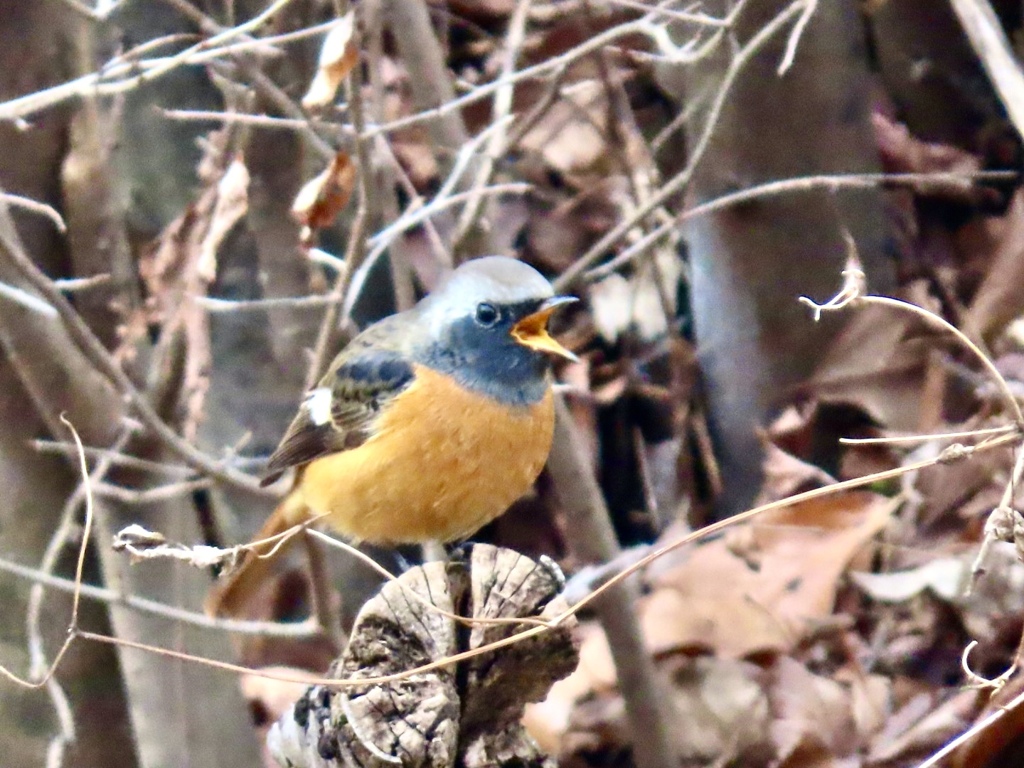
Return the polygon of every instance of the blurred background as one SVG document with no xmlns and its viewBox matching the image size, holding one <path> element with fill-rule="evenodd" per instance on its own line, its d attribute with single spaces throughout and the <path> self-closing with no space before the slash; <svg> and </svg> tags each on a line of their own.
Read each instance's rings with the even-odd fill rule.
<svg viewBox="0 0 1024 768">
<path fill-rule="evenodd" d="M 525 716 L 530 732 L 561 766 L 914 766 L 1021 690 L 1015 677 L 995 695 L 963 688 L 962 648 L 978 639 L 970 668 L 994 678 L 1012 665 L 1024 615 L 1013 515 L 997 531 L 980 576 L 972 570 L 991 510 L 1021 503 L 1012 441 L 958 463 L 935 463 L 947 446 L 1020 433 L 1024 359 L 1024 198 L 1021 194 L 1021 5 L 1007 0 L 704 0 L 38 0 L 0 4 L 0 505 L 0 664 L 17 675 L 41 677 L 65 638 L 84 509 L 77 454 L 61 413 L 81 432 L 96 504 L 85 582 L 105 588 L 84 598 L 78 624 L 89 631 L 216 659 L 322 673 L 338 650 L 331 633 L 302 631 L 310 606 L 303 556 L 284 564 L 259 605 L 260 619 L 284 622 L 282 632 L 229 633 L 197 616 L 215 571 L 167 559 L 136 564 L 110 546 L 112 534 L 136 522 L 178 543 L 229 546 L 249 541 L 276 502 L 256 481 L 305 390 L 346 340 L 369 322 L 410 306 L 457 263 L 485 253 L 516 255 L 583 300 L 552 329 L 581 359 L 555 367 L 568 414 L 556 448 L 582 476 L 551 466 L 530 494 L 475 538 L 557 561 L 570 576 L 587 566 L 629 557 L 765 502 L 876 472 L 933 464 L 782 510 L 659 558 L 611 603 L 580 616 L 581 667 Z M 40 691 L 0 679 L 0 764 L 12 766 L 254 766 L 265 760 L 260 733 L 303 688 L 79 638 Z M 921 315 L 871 303 L 815 319 L 798 296 L 824 302 L 839 291 L 853 251 L 871 292 L 912 301 L 962 330 L 975 351 Z M 957 753 L 955 766 L 1015 766 L 1024 754 L 1024 720 L 1014 713 Z M 346 629 L 380 580 L 363 566 L 333 551 L 326 560 L 338 592 L 334 607 Z M 838 440 L 968 432 L 972 435 L 844 445 Z M 373 552 L 389 568 L 420 554 Z"/>
</svg>

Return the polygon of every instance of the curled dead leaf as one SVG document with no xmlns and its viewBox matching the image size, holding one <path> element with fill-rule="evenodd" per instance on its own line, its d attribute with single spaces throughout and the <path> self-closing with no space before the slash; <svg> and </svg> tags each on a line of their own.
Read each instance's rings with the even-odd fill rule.
<svg viewBox="0 0 1024 768">
<path fill-rule="evenodd" d="M 303 240 L 308 240 L 309 231 L 329 226 L 338 214 L 348 203 L 355 185 L 356 169 L 348 154 L 340 151 L 325 170 L 305 184 L 296 196 L 291 211 L 294 218 L 307 229 L 303 236 Z"/>
<path fill-rule="evenodd" d="M 302 101 L 302 106 L 308 110 L 322 109 L 331 104 L 340 85 L 358 61 L 358 52 L 355 45 L 354 34 L 355 29 L 354 12 L 349 10 L 331 29 L 324 39 L 321 49 L 316 72 Z"/>
</svg>

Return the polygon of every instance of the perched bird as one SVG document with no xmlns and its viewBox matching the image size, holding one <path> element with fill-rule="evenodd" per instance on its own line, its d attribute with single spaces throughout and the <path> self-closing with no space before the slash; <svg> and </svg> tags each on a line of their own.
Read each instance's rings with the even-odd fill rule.
<svg viewBox="0 0 1024 768">
<path fill-rule="evenodd" d="M 383 545 L 458 541 L 469 536 L 502 513 L 532 485 L 546 461 L 552 440 L 554 415 L 549 356 L 576 357 L 548 334 L 547 323 L 555 309 L 575 298 L 555 295 L 548 281 L 532 267 L 510 258 L 491 256 L 470 261 L 457 268 L 437 290 L 409 310 L 376 322 L 353 339 L 336 357 L 316 388 L 309 392 L 269 462 L 264 484 L 275 481 L 287 468 L 297 467 L 293 488 L 262 529 L 256 541 L 282 533 L 294 525 L 318 517 L 349 539 Z M 213 614 L 236 615 L 246 605 L 269 568 L 268 559 L 251 554 L 212 594 L 206 608 Z"/>
</svg>

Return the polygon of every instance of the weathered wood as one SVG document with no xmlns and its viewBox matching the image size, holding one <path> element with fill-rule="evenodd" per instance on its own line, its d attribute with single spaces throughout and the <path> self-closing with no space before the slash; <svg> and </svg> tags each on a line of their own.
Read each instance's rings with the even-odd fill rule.
<svg viewBox="0 0 1024 768">
<path fill-rule="evenodd" d="M 486 766 L 553 766 L 555 762 L 541 753 L 519 722 L 526 703 L 543 698 L 552 683 L 575 669 L 579 654 L 572 633 L 574 622 L 569 621 L 558 628 L 455 665 L 405 678 L 392 684 L 343 689 L 314 686 L 272 729 L 267 741 L 278 763 L 287 768 L 380 768 L 397 764 L 430 768 L 482 768 Z M 332 677 L 367 678 L 397 673 L 505 638 L 524 627 L 520 624 L 467 624 L 450 619 L 409 593 L 413 592 L 444 611 L 476 619 L 554 617 L 567 606 L 559 594 L 564 583 L 556 565 L 547 561 L 538 563 L 511 550 L 476 544 L 465 561 L 427 563 L 386 584 L 359 612 L 346 653 L 332 666 Z"/>
</svg>

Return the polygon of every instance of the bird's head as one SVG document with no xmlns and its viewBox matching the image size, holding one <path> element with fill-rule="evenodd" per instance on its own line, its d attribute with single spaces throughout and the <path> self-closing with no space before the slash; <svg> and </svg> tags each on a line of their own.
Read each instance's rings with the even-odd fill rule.
<svg viewBox="0 0 1024 768">
<path fill-rule="evenodd" d="M 492 256 L 466 262 L 453 272 L 443 284 L 420 304 L 415 315 L 429 341 L 428 364 L 458 377 L 466 385 L 505 400 L 530 402 L 540 397 L 546 387 L 545 377 L 552 355 L 573 360 L 577 357 L 548 333 L 548 321 L 560 306 L 576 301 L 574 297 L 555 295 L 549 282 L 533 268 L 514 259 Z"/>
</svg>

